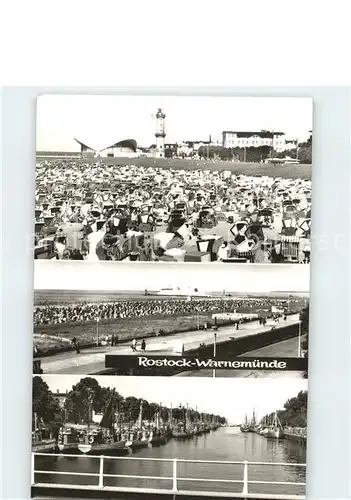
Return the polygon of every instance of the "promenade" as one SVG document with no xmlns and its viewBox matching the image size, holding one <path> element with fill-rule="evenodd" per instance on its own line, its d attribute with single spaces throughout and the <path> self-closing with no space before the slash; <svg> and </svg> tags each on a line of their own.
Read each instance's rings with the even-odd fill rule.
<svg viewBox="0 0 351 500">
<path fill-rule="evenodd" d="M 44 374 L 57 374 L 61 373 L 70 374 L 97 374 L 105 369 L 105 358 L 106 354 L 122 355 L 140 355 L 140 350 L 134 353 L 131 349 L 131 341 L 117 346 L 102 346 L 84 349 L 78 355 L 74 350 L 42 358 L 41 366 Z M 184 352 L 196 349 L 202 344 L 209 345 L 214 345 L 214 330 L 193 330 L 191 331 L 178 333 L 162 337 L 154 337 L 146 339 L 146 354 L 152 355 L 163 354 L 173 355 L 179 352 L 179 347 L 184 343 Z M 269 320 L 266 326 L 261 326 L 257 320 L 240 326 L 239 330 L 236 330 L 234 325 L 220 327 L 216 334 L 216 341 L 217 345 L 235 339 L 239 339 L 246 338 L 270 331 L 273 325 Z M 289 315 L 286 321 L 281 320 L 276 324 L 276 328 L 298 324 L 299 320 L 299 314 Z"/>
</svg>

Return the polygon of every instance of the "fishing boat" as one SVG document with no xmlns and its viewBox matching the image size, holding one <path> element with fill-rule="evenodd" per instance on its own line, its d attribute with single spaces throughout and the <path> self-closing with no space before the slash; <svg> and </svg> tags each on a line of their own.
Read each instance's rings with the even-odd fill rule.
<svg viewBox="0 0 351 500">
<path fill-rule="evenodd" d="M 129 432 L 128 441 L 124 444 L 130 449 L 136 449 L 148 447 L 149 441 L 149 432 L 143 428 L 143 421 L 142 417 L 143 411 L 143 402 L 141 399 L 140 404 L 140 408 L 139 415 L 137 423 L 137 427 Z"/>
<path fill-rule="evenodd" d="M 165 432 L 164 433 L 163 429 L 154 429 L 150 431 L 149 438 L 149 443 L 156 446 L 158 445 L 165 444 L 167 440 L 167 438 Z"/>
<path fill-rule="evenodd" d="M 276 439 L 280 439 L 284 437 L 284 434 L 283 429 L 279 420 L 277 413 L 275 412 L 272 424 L 270 427 L 268 427 L 267 437 L 270 438 Z"/>
<path fill-rule="evenodd" d="M 114 424 L 114 406 L 112 397 L 99 424 L 88 424 L 86 429 L 82 430 L 79 436 L 78 450 L 83 454 L 96 455 L 122 455 L 128 452 L 128 448 L 126 447 L 127 437 L 124 433 L 115 429 Z"/>
<path fill-rule="evenodd" d="M 144 448 L 148 447 L 149 441 L 149 433 L 145 430 L 134 430 L 129 433 L 129 438 L 126 443 L 126 446 L 132 450 L 137 449 Z"/>
<path fill-rule="evenodd" d="M 245 420 L 243 424 L 240 427 L 241 432 L 245 433 L 250 432 L 250 427 L 248 419 L 247 414 L 245 416 Z"/>
<path fill-rule="evenodd" d="M 184 421 L 179 421 L 172 429 L 172 437 L 176 439 L 190 439 L 193 435 L 193 431 L 188 414 L 188 408 L 184 409 L 185 413 L 184 417 L 185 415 Z"/>
<path fill-rule="evenodd" d="M 32 451 L 39 453 L 55 453 L 57 444 L 55 439 L 51 437 L 50 433 L 40 421 L 37 416 L 37 413 L 34 413 L 34 428 L 32 432 Z"/>
<path fill-rule="evenodd" d="M 167 430 L 165 426 L 161 424 L 161 418 L 160 411 L 159 411 L 155 413 L 155 419 L 153 423 L 153 425 L 149 433 L 149 443 L 156 446 L 163 444 L 165 444 L 167 439 Z"/>
<path fill-rule="evenodd" d="M 214 417 L 212 417 L 212 421 L 209 425 L 211 431 L 216 431 L 220 426 L 220 425 Z"/>
<path fill-rule="evenodd" d="M 58 439 L 58 444 L 57 444 L 59 451 L 66 454 L 70 454 L 70 453 L 74 454 L 78 453 L 79 436 L 81 429 L 78 428 L 83 426 L 78 426 L 74 424 L 69 424 L 65 423 L 59 432 Z"/>
<path fill-rule="evenodd" d="M 193 433 L 195 436 L 199 436 L 203 434 L 203 430 L 201 426 L 201 424 L 195 424 L 194 428 L 193 429 Z"/>
<path fill-rule="evenodd" d="M 258 431 L 257 431 L 259 435 L 263 436 L 267 436 L 268 432 L 269 423 L 268 423 L 266 415 L 261 421 L 259 427 Z"/>
<path fill-rule="evenodd" d="M 193 432 L 194 436 L 201 436 L 204 432 L 204 425 L 201 418 L 200 419 L 196 419 L 193 426 Z M 196 415 L 198 414 L 197 411 L 197 407 L 196 410 Z"/>
</svg>

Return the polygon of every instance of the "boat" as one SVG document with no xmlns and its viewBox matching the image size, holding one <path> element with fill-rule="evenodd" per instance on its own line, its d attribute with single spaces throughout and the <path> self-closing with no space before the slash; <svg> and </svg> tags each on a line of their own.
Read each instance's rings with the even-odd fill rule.
<svg viewBox="0 0 351 500">
<path fill-rule="evenodd" d="M 133 450 L 136 449 L 144 448 L 148 447 L 149 441 L 149 434 L 147 431 L 143 430 L 134 430 L 129 433 L 129 438 L 126 443 L 126 447 L 127 447 Z"/>
<path fill-rule="evenodd" d="M 245 420 L 243 424 L 240 427 L 241 432 L 245 433 L 250 432 L 250 426 L 248 420 L 247 413 L 245 416 Z"/>
<path fill-rule="evenodd" d="M 34 428 L 32 432 L 32 451 L 39 453 L 55 453 L 57 445 L 55 438 L 52 438 L 51 434 L 39 420 L 35 411 L 34 416 Z"/>
<path fill-rule="evenodd" d="M 126 447 L 127 437 L 124 433 L 114 428 L 114 406 L 112 397 L 99 424 L 97 425 L 88 424 L 86 428 L 82 430 L 79 436 L 78 450 L 83 454 L 94 455 L 122 455 L 128 452 L 128 448 Z"/>
<path fill-rule="evenodd" d="M 185 410 L 184 421 L 179 421 L 172 429 L 172 437 L 176 439 L 189 439 L 194 436 L 193 430 L 191 426 L 190 420 L 188 416 L 188 412 L 187 408 L 183 410 Z"/>
<path fill-rule="evenodd" d="M 79 442 L 79 426 L 72 424 L 73 425 L 68 424 L 64 424 L 62 428 L 60 429 L 58 437 L 58 444 L 57 444 L 59 451 L 66 454 L 71 454 L 69 453 L 75 454 L 79 452 L 78 446 Z"/>
<path fill-rule="evenodd" d="M 159 411 L 155 413 L 155 420 L 151 429 L 150 428 L 149 437 L 149 443 L 152 445 L 159 446 L 157 445 L 165 444 L 167 440 L 167 432 L 168 430 L 166 426 L 162 425 L 161 424 L 161 414 L 160 416 L 161 405 Z"/>
<path fill-rule="evenodd" d="M 56 440 L 54 439 L 47 439 L 49 440 L 41 439 L 37 440 L 37 442 L 35 438 L 33 439 L 32 440 L 32 451 L 38 453 L 54 453 L 56 450 Z"/>
<path fill-rule="evenodd" d="M 212 431 L 216 431 L 220 426 L 220 424 L 216 421 L 215 417 L 212 417 L 212 421 L 209 425 L 210 430 Z"/>
<path fill-rule="evenodd" d="M 193 435 L 193 433 L 185 429 L 185 425 L 181 423 L 178 423 L 174 428 L 172 432 L 172 437 L 176 439 L 190 439 Z"/>
<path fill-rule="evenodd" d="M 280 439 L 284 437 L 284 432 L 278 417 L 277 412 L 275 412 L 272 424 L 268 429 L 267 436 L 269 438 Z"/>
<path fill-rule="evenodd" d="M 167 440 L 166 433 L 161 429 L 153 429 L 155 430 L 151 430 L 149 436 L 149 443 L 153 445 L 158 445 L 165 444 Z"/>
<path fill-rule="evenodd" d="M 267 417 L 264 417 L 261 421 L 258 428 L 257 433 L 262 436 L 267 436 L 268 432 L 269 423 L 267 421 Z"/>
<path fill-rule="evenodd" d="M 129 449 L 138 449 L 148 447 L 149 441 L 149 432 L 143 428 L 143 421 L 142 417 L 143 409 L 143 402 L 144 401 L 140 400 L 140 408 L 139 415 L 136 428 L 130 430 L 128 438 L 125 444 Z"/>
</svg>

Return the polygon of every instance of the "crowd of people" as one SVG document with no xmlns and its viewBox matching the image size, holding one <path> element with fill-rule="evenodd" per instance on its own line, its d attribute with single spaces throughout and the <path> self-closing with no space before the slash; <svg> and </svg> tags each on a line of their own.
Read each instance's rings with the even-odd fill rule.
<svg viewBox="0 0 351 500">
<path fill-rule="evenodd" d="M 309 261 L 311 184 L 309 180 L 236 175 L 230 172 L 146 168 L 141 165 L 125 165 L 87 164 L 82 161 L 50 161 L 37 163 L 36 189 L 35 236 L 36 258 L 43 258 L 42 248 L 51 241 L 54 246 L 49 258 L 80 260 L 117 260 L 192 261 L 206 259 L 203 254 L 207 254 L 209 262 L 243 257 L 252 262 L 273 262 L 294 259 L 300 262 Z"/>
<path fill-rule="evenodd" d="M 214 298 L 208 298 L 206 299 L 194 299 L 190 300 L 184 299 L 150 300 L 147 301 L 129 300 L 114 302 L 77 304 L 53 305 L 38 306 L 34 308 L 34 325 L 66 324 L 65 323 L 105 321 L 122 318 L 132 318 L 144 316 L 156 315 L 167 316 L 167 315 L 194 314 L 208 312 L 231 312 L 238 309 L 254 312 L 258 310 L 270 309 L 276 302 L 269 299 L 256 299 Z"/>
</svg>

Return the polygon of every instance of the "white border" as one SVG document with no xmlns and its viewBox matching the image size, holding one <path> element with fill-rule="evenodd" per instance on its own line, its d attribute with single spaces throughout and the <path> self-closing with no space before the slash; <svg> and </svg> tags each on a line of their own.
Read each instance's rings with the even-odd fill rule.
<svg viewBox="0 0 351 500">
<path fill-rule="evenodd" d="M 346 88 L 248 88 L 227 89 L 176 89 L 178 94 L 245 95 L 310 96 L 314 98 L 313 191 L 313 229 L 315 242 L 311 267 L 311 320 L 309 390 L 308 499 L 345 499 L 350 497 L 350 393 L 350 319 L 349 315 L 350 293 L 349 285 L 350 227 L 350 91 Z M 3 250 L 2 289 L 3 293 L 2 406 L 2 433 L 1 440 L 3 452 L 2 497 L 22 499 L 29 497 L 30 472 L 31 382 L 33 272 L 32 254 L 26 243 L 32 231 L 32 216 L 34 208 L 35 128 L 36 95 L 46 93 L 107 93 L 105 88 L 5 88 L 2 96 L 3 140 Z M 138 92 L 161 93 L 162 89 L 138 89 Z M 119 93 L 135 91 L 127 89 L 119 89 Z M 109 89 L 109 93 L 116 93 L 116 89 Z M 168 89 L 162 93 L 174 93 Z"/>
</svg>

